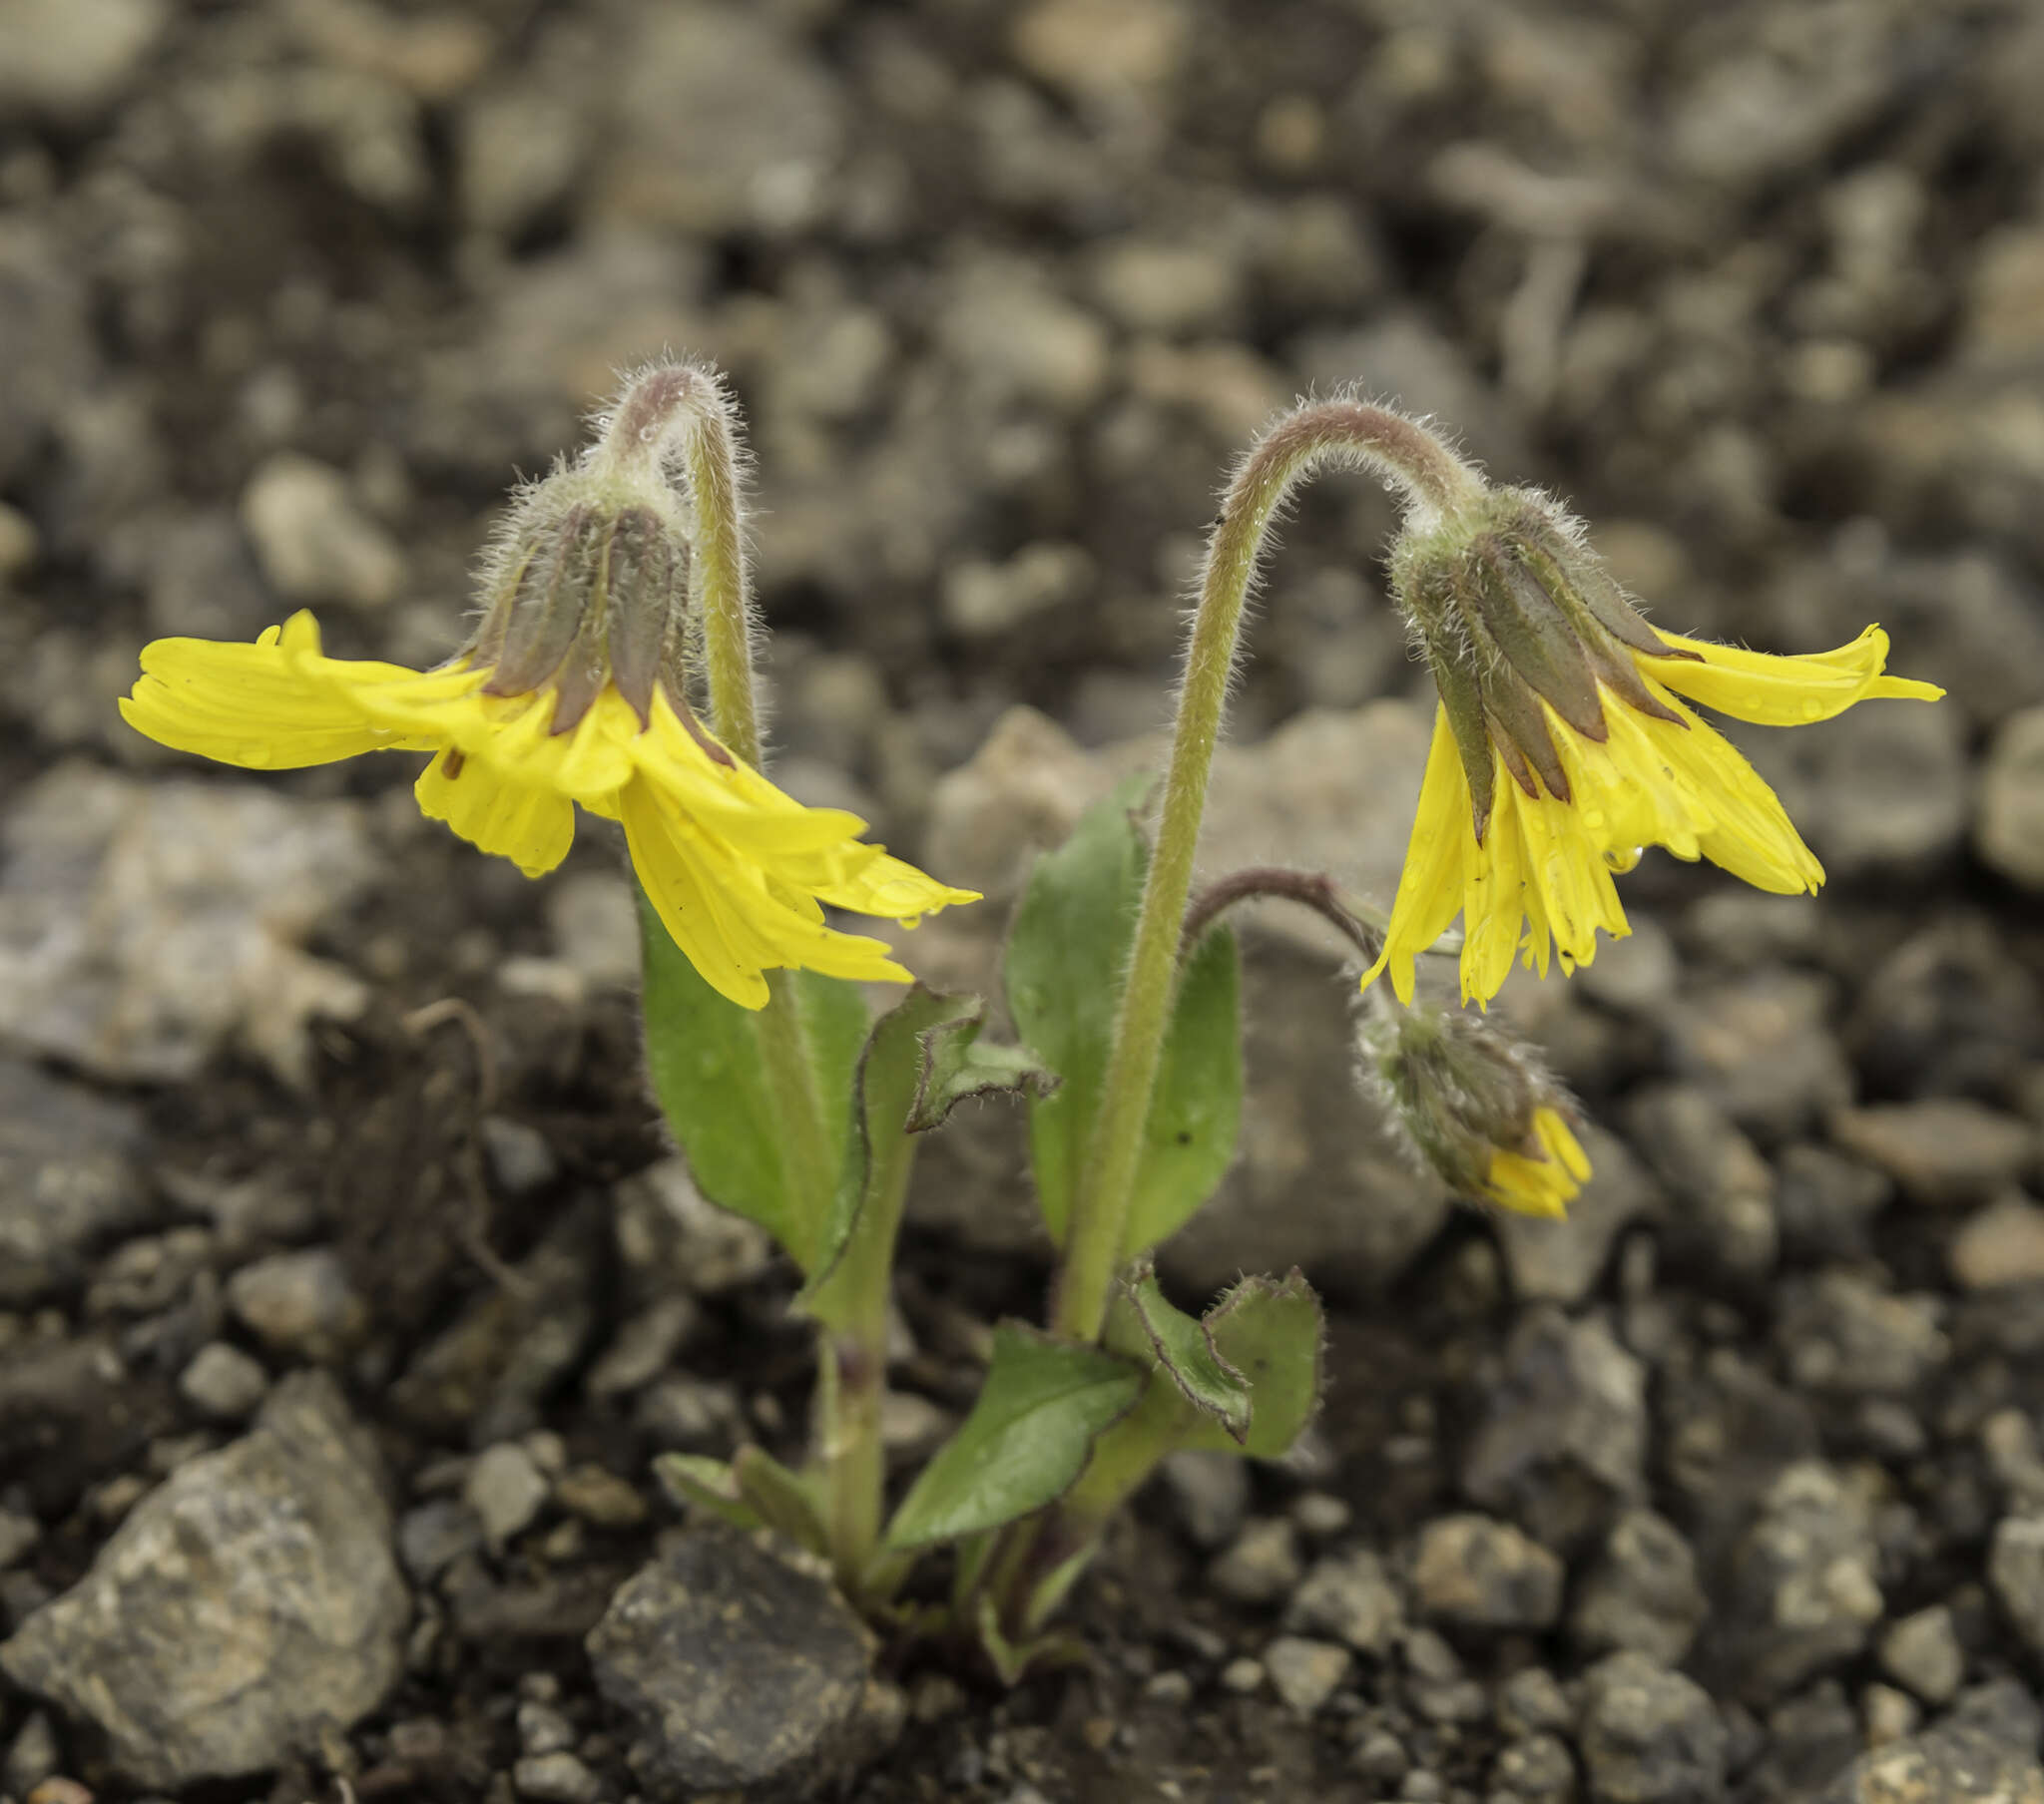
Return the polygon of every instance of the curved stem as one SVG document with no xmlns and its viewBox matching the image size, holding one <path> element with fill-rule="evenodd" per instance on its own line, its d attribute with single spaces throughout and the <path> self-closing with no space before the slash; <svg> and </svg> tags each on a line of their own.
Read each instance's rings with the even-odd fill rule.
<svg viewBox="0 0 2044 1804">
<path fill-rule="evenodd" d="M 1324 873 L 1271 866 L 1247 867 L 1215 881 L 1190 900 L 1181 932 L 1181 957 L 1190 952 L 1207 929 L 1227 909 L 1243 901 L 1264 898 L 1290 900 L 1312 910 L 1342 934 L 1367 963 L 1374 963 L 1381 949 L 1381 934 L 1353 913 L 1344 903 L 1333 879 Z"/>
<path fill-rule="evenodd" d="M 1364 468 L 1399 490 L 1410 525 L 1420 526 L 1479 501 L 1484 489 L 1476 472 L 1422 426 L 1388 409 L 1343 399 L 1302 406 L 1278 423 L 1239 464 L 1210 540 L 1180 693 L 1159 830 L 1118 1015 L 1091 1154 L 1073 1206 L 1053 1311 L 1053 1331 L 1081 1341 L 1099 1338 L 1118 1265 L 1175 984 L 1177 953 L 1214 753 L 1223 719 L 1243 615 L 1274 517 L 1296 482 L 1329 461 Z"/>
</svg>

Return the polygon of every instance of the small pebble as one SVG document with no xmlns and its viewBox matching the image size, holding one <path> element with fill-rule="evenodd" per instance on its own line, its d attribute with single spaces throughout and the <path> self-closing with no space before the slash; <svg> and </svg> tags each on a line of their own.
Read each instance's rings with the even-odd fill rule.
<svg viewBox="0 0 2044 1804">
<path fill-rule="evenodd" d="M 1229 1662 L 1220 1675 L 1220 1682 L 1225 1689 L 1244 1695 L 1252 1694 L 1262 1688 L 1266 1677 L 1265 1667 L 1259 1660 L 1246 1656 L 1239 1656 Z"/>
<path fill-rule="evenodd" d="M 474 1462 L 462 1495 L 482 1524 L 487 1542 L 493 1551 L 501 1550 L 509 1541 L 533 1523 L 547 1499 L 549 1485 L 526 1449 L 516 1443 L 501 1443 L 484 1451 Z"/>
<path fill-rule="evenodd" d="M 566 1715 L 550 1704 L 528 1700 L 519 1705 L 516 1719 L 521 1746 L 526 1756 L 533 1757 L 555 1753 L 573 1747 L 576 1732 Z"/>
<path fill-rule="evenodd" d="M 1189 1703 L 1193 1694 L 1193 1684 L 1189 1675 L 1180 1669 L 1170 1669 L 1154 1674 L 1145 1684 L 1143 1694 L 1149 1700 L 1168 1707 L 1182 1707 Z"/>
<path fill-rule="evenodd" d="M 1209 1582 L 1220 1594 L 1235 1602 L 1253 1605 L 1274 1603 L 1288 1595 L 1300 1581 L 1301 1570 L 1295 1531 L 1287 1520 L 1267 1517 L 1247 1523 L 1231 1548 L 1208 1569 Z"/>
<path fill-rule="evenodd" d="M 588 1464 L 576 1467 L 560 1477 L 553 1490 L 561 1508 L 597 1528 L 620 1529 L 634 1527 L 646 1518 L 647 1502 L 628 1480 L 600 1466 Z"/>
<path fill-rule="evenodd" d="M 1903 1739 L 1914 1732 L 1920 1719 L 1920 1707 L 1907 1693 L 1888 1685 L 1876 1682 L 1866 1686 L 1861 1698 L 1861 1712 L 1866 1744 L 1870 1747 L 1878 1747 Z"/>
<path fill-rule="evenodd" d="M 592 1804 L 602 1790 L 597 1776 L 572 1752 L 558 1751 L 519 1758 L 513 1769 L 513 1786 L 521 1796 L 548 1804 Z"/>
<path fill-rule="evenodd" d="M 13 1565 L 40 1542 L 42 1531 L 39 1522 L 32 1516 L 0 1506 L 0 1570 Z"/>
<path fill-rule="evenodd" d="M 1941 1704 L 1953 1698 L 1964 1676 L 1965 1656 L 1957 1636 L 1949 1607 L 1937 1603 L 1894 1622 L 1880 1639 L 1878 1650 L 1880 1665 L 1887 1676 L 1930 1704 Z"/>
<path fill-rule="evenodd" d="M 268 1388 L 268 1373 L 254 1357 L 226 1342 L 215 1341 L 202 1346 L 181 1375 L 178 1388 L 187 1401 L 206 1415 L 224 1423 L 245 1420 L 259 1405 Z"/>
<path fill-rule="evenodd" d="M 1278 1636 L 1266 1647 L 1263 1658 L 1273 1686 L 1284 1703 L 1300 1716 L 1312 1716 L 1327 1702 L 1349 1672 L 1353 1657 L 1346 1646 L 1297 1636 Z"/>
</svg>

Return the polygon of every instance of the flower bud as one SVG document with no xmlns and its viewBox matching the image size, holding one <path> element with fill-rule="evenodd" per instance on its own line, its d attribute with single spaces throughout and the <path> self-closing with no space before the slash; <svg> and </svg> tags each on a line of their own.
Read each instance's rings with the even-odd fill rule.
<svg viewBox="0 0 2044 1804">
<path fill-rule="evenodd" d="M 1570 1126 L 1570 1103 L 1529 1049 L 1480 1017 L 1422 1007 L 1373 1012 L 1361 1031 L 1362 1076 L 1378 1094 L 1408 1148 L 1458 1193 L 1524 1213 L 1560 1219 L 1591 1170 Z"/>
<path fill-rule="evenodd" d="M 1495 772 L 1499 764 L 1530 797 L 1544 792 L 1564 804 L 1574 799 L 1567 771 L 1549 717 L 1599 745 L 1610 737 L 1601 688 L 1642 713 L 1673 722 L 1680 718 L 1642 679 L 1635 658 L 1692 659 L 1697 656 L 1667 643 L 1631 605 L 1572 517 L 1537 490 L 1501 489 L 1400 538 L 1391 556 L 1394 593 L 1433 675 L 1470 784 L 1476 836 L 1481 840 L 1494 803 Z"/>
</svg>

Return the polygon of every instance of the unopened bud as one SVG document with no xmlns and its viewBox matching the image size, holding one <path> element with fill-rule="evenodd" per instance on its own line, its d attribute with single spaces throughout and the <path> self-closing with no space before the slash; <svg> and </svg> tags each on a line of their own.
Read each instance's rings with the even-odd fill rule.
<svg viewBox="0 0 2044 1804">
<path fill-rule="evenodd" d="M 1573 1132 L 1569 1101 L 1529 1049 L 1481 1017 L 1423 1007 L 1373 1012 L 1360 1031 L 1362 1075 L 1383 1101 L 1400 1135 L 1414 1155 L 1461 1195 L 1525 1213 L 1561 1219 L 1591 1169 Z"/>
<path fill-rule="evenodd" d="M 1580 524 L 1548 497 L 1527 489 L 1499 489 L 1401 536 L 1390 557 L 1394 591 L 1438 685 L 1471 790 L 1475 832 L 1481 840 L 1494 802 L 1494 772 L 1499 762 L 1525 792 L 1571 801 L 1571 783 L 1549 726 L 1547 711 L 1586 740 L 1602 743 L 1610 736 L 1600 688 L 1645 714 L 1673 721 L 1680 717 L 1642 680 L 1635 658 L 1686 659 L 1696 655 L 1670 645 L 1639 614 L 1587 541 Z"/>
<path fill-rule="evenodd" d="M 502 697 L 552 691 L 551 733 L 566 734 L 581 721 L 607 684 L 614 686 L 645 722 L 657 687 L 693 729 L 684 665 L 692 555 L 687 517 L 659 453 L 663 427 L 682 402 L 675 383 L 705 379 L 685 366 L 662 365 L 637 378 L 583 456 L 523 490 L 487 556 L 479 584 L 484 609 L 478 627 L 454 662 L 492 669 L 483 692 Z"/>
</svg>

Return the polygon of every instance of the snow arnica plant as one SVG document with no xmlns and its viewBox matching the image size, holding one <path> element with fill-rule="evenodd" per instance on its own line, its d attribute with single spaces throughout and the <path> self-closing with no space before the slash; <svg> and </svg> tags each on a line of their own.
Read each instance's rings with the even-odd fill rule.
<svg viewBox="0 0 2044 1804">
<path fill-rule="evenodd" d="M 1197 1316 L 1165 1297 L 1149 1258 L 1213 1193 L 1234 1153 L 1243 1095 L 1238 951 L 1224 913 L 1249 896 L 1283 896 L 1327 915 L 1365 964 L 1357 1065 L 1418 1156 L 1467 1198 L 1557 1218 L 1590 1174 L 1565 1098 L 1532 1055 L 1481 1015 L 1515 961 L 1571 971 L 1628 927 L 1615 882 L 1653 844 L 1779 893 L 1815 890 L 1823 874 L 1770 788 L 1692 704 L 1767 725 L 1804 725 L 1871 697 L 1937 698 L 1936 687 L 1883 675 L 1887 638 L 1875 627 L 1836 652 L 1778 658 L 1664 633 L 1642 618 L 1563 509 L 1536 491 L 1492 487 L 1425 424 L 1353 398 L 1301 404 L 1253 447 L 1230 482 L 1209 546 L 1164 781 L 1124 784 L 1036 866 L 1007 937 L 1005 1038 L 990 1033 L 987 1001 L 915 986 L 880 941 L 831 926 L 826 908 L 902 922 L 975 899 L 866 844 L 855 816 L 796 804 L 763 775 L 739 428 L 722 381 L 708 369 L 664 362 L 632 378 L 579 459 L 520 492 L 482 571 L 480 622 L 468 644 L 432 672 L 328 659 L 304 613 L 246 647 L 170 639 L 150 646 L 125 717 L 164 744 L 250 768 L 295 768 L 377 749 L 433 753 L 415 789 L 422 810 L 536 877 L 562 860 L 580 806 L 621 823 L 643 899 L 645 1043 L 654 1089 L 704 1194 L 768 1229 L 804 1275 L 797 1305 L 818 1331 L 812 1457 L 799 1472 L 749 1446 L 730 1463 L 666 1455 L 661 1478 L 692 1506 L 780 1533 L 828 1560 L 845 1594 L 898 1632 L 974 1636 L 1006 1677 L 1058 1646 L 1045 1628 L 1117 1510 L 1174 1449 L 1281 1456 L 1314 1413 L 1321 1337 L 1319 1305 L 1301 1275 L 1248 1278 Z M 1300 480 L 1324 465 L 1360 467 L 1394 487 L 1405 513 L 1389 562 L 1393 592 L 1441 697 L 1406 864 L 1387 915 L 1344 897 L 1327 874 L 1258 868 L 1193 885 L 1202 813 L 1246 607 L 1274 521 Z M 913 1149 L 962 1098 L 1010 1092 L 1028 1112 L 1036 1192 L 1058 1262 L 1045 1329 L 1002 1323 L 977 1404 L 889 1511 L 880 1433 L 892 1264 Z M 1415 983 L 1422 960 L 1459 950 L 1460 1009 Z M 949 1595 L 913 1571 L 937 1547 L 951 1549 Z M 862 983 L 911 985 L 875 1020 Z"/>
</svg>

